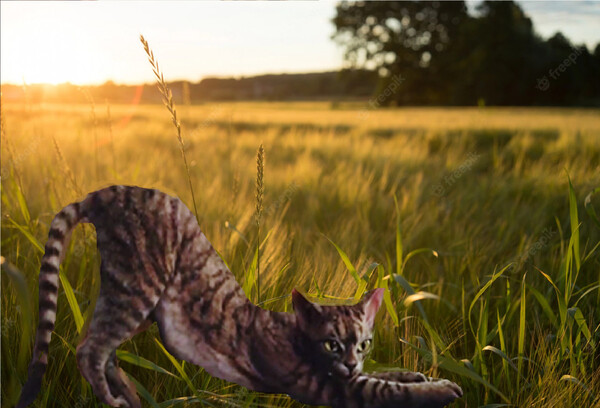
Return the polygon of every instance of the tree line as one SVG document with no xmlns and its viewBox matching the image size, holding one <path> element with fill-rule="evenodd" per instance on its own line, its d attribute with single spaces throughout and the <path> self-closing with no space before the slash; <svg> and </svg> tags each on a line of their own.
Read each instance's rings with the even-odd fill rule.
<svg viewBox="0 0 600 408">
<path fill-rule="evenodd" d="M 486 1 L 477 6 L 475 15 L 470 15 L 464 2 L 413 1 L 391 2 L 342 2 L 336 6 L 336 15 L 333 21 L 336 28 L 334 38 L 345 50 L 345 60 L 350 67 L 372 69 L 379 73 L 378 96 L 395 81 L 401 79 L 402 85 L 385 100 L 382 104 L 413 105 L 567 105 L 600 106 L 600 42 L 591 54 L 585 45 L 573 45 L 560 31 L 546 41 L 536 34 L 531 20 L 516 3 L 509 1 Z"/>
<path fill-rule="evenodd" d="M 256 100 L 279 101 L 316 100 L 364 100 L 371 97 L 380 79 L 375 71 L 362 69 L 350 69 L 337 72 L 325 72 L 290 74 L 274 74 L 235 78 L 207 77 L 196 83 L 188 81 L 173 81 L 168 83 L 177 104 L 189 104 L 216 101 L 239 101 Z M 122 85 L 109 81 L 101 85 L 93 86 L 80 86 L 68 83 L 56 85 L 33 84 L 29 85 L 2 84 L 2 99 L 8 101 L 80 103 L 89 103 L 90 98 L 95 102 L 103 103 L 107 101 L 111 103 L 161 103 L 161 97 L 154 84 Z"/>
</svg>

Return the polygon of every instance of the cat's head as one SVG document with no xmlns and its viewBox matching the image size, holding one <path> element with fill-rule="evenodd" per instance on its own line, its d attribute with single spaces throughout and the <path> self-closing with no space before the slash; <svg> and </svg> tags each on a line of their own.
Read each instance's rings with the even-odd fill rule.
<svg viewBox="0 0 600 408">
<path fill-rule="evenodd" d="M 376 289 L 365 294 L 361 301 L 355 305 L 345 306 L 328 306 L 312 303 L 296 290 L 292 291 L 292 298 L 298 329 L 304 334 L 305 342 L 304 352 L 311 353 L 309 357 L 324 373 L 341 377 L 353 377 L 362 371 L 364 360 L 371 347 L 374 320 L 383 298 L 384 289 Z"/>
</svg>

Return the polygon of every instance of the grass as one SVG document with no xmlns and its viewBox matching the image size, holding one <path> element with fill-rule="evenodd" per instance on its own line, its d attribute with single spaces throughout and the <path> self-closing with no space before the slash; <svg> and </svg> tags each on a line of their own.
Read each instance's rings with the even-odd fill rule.
<svg viewBox="0 0 600 408">
<path fill-rule="evenodd" d="M 597 110 L 549 109 L 471 109 L 413 108 L 365 111 L 357 104 L 297 103 L 224 103 L 182 107 L 178 119 L 186 135 L 185 145 L 177 142 L 163 106 L 110 105 L 110 115 L 83 105 L 14 104 L 2 101 L 2 256 L 6 259 L 2 271 L 2 405 L 12 406 L 26 377 L 36 320 L 38 271 L 50 220 L 63 206 L 96 189 L 116 183 L 158 188 L 177 196 L 192 208 L 191 182 L 202 228 L 252 300 L 257 301 L 259 288 L 262 307 L 291 312 L 290 292 L 295 286 L 328 303 L 355 298 L 373 287 L 387 287 L 384 309 L 378 316 L 371 368 L 400 366 L 457 381 L 466 393 L 453 407 L 591 407 L 600 405 L 600 312 L 600 225 L 595 214 L 600 210 L 600 119 Z M 93 228 L 87 224 L 76 228 L 63 265 L 56 329 L 50 348 L 50 365 L 36 406 L 97 407 L 96 399 L 78 371 L 73 352 L 89 318 L 99 286 L 98 259 Z M 208 376 L 201 368 L 173 359 L 160 344 L 156 325 L 119 348 L 120 365 L 133 377 L 148 406 L 185 406 L 199 400 L 208 406 L 301 406 L 284 396 L 262 395 Z M 262 162 L 260 232 L 257 228 L 257 147 L 262 144 L 267 160 Z M 189 174 L 182 164 L 182 152 L 187 156 Z"/>
</svg>

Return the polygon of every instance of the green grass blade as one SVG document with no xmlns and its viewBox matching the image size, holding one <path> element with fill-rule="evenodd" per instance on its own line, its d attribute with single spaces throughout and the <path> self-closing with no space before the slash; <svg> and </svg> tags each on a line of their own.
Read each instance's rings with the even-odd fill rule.
<svg viewBox="0 0 600 408">
<path fill-rule="evenodd" d="M 571 239 L 573 242 L 573 250 L 574 258 L 576 266 L 578 272 L 581 266 L 580 253 L 579 226 L 577 203 L 575 193 L 571 181 L 570 177 L 568 175 L 569 191 L 569 208 L 571 228 Z"/>
<path fill-rule="evenodd" d="M 556 284 L 553 281 L 551 277 L 540 269 L 536 267 L 535 269 L 542 274 L 542 275 L 553 287 L 555 291 L 557 298 L 560 319 L 560 323 L 563 328 L 566 323 L 567 313 L 567 309 L 566 305 L 565 300 Z"/>
<path fill-rule="evenodd" d="M 583 314 L 580 309 L 576 307 L 568 308 L 568 313 L 570 317 L 572 317 L 578 326 L 580 331 L 582 332 L 588 341 L 593 341 L 592 335 L 587 324 Z"/>
<path fill-rule="evenodd" d="M 515 371 L 519 371 L 517 367 L 514 363 L 504 352 L 494 346 L 488 345 L 481 350 L 484 351 L 490 351 L 502 358 L 505 362 L 509 364 Z"/>
<path fill-rule="evenodd" d="M 390 291 L 388 287 L 388 280 L 384 278 L 384 269 L 382 265 L 378 265 L 376 269 L 378 274 L 377 285 L 378 288 L 385 288 L 384 297 L 384 303 L 387 311 L 390 316 L 396 327 L 398 327 L 399 323 L 399 319 L 392 301 L 391 295 Z"/>
<path fill-rule="evenodd" d="M 519 321 L 518 342 L 518 353 L 519 357 L 523 357 L 524 353 L 525 338 L 526 316 L 526 282 L 525 284 L 526 273 L 525 273 L 522 280 L 520 302 L 520 317 Z M 520 358 L 518 361 L 518 375 L 517 384 L 519 385 L 522 372 L 522 368 L 523 360 Z"/>
<path fill-rule="evenodd" d="M 30 214 L 28 208 L 26 200 L 21 189 L 16 182 L 15 185 L 14 192 L 17 198 L 17 199 L 21 213 L 27 225 L 29 225 L 31 220 Z"/>
<path fill-rule="evenodd" d="M 2 256 L 0 256 L 1 271 L 5 273 L 12 285 L 17 295 L 17 300 L 21 308 L 21 318 L 22 334 L 20 339 L 18 357 L 18 363 L 21 367 L 26 366 L 29 353 L 31 339 L 33 338 L 31 331 L 33 324 L 32 298 L 24 275 L 20 270 L 10 263 Z"/>
<path fill-rule="evenodd" d="M 532 286 L 528 285 L 527 286 L 528 291 L 532 293 L 536 299 L 553 326 L 558 329 L 559 327 L 558 321 L 554 312 L 548 301 L 545 296 Z"/>
<path fill-rule="evenodd" d="M 190 404 L 200 404 L 201 407 L 203 403 L 204 404 L 211 407 L 216 407 L 215 405 L 204 399 L 201 399 L 197 397 L 180 397 L 165 401 L 159 404 L 159 408 L 165 408 L 182 406 L 185 408 L 192 405 Z"/>
<path fill-rule="evenodd" d="M 182 379 L 176 375 L 152 362 L 141 357 L 123 350 L 117 350 L 116 354 L 120 361 L 124 361 L 143 368 L 152 370 L 157 372 L 163 374 L 169 375 L 180 380 Z"/>
<path fill-rule="evenodd" d="M 154 340 L 155 342 L 163 353 L 170 361 L 176 369 L 180 376 L 186 383 L 191 391 L 198 397 L 198 391 L 191 381 L 189 377 L 185 371 L 182 365 L 167 351 L 159 340 L 155 338 Z"/>
<path fill-rule="evenodd" d="M 5 218 L 26 237 L 39 252 L 43 254 L 44 253 L 44 249 L 42 244 L 29 232 L 28 227 L 27 229 L 19 224 L 13 219 L 9 216 Z"/>
<path fill-rule="evenodd" d="M 78 333 L 81 333 L 81 330 L 84 324 L 84 320 L 78 303 L 71 285 L 62 268 L 60 268 L 59 276 L 61 283 L 75 322 Z"/>
<path fill-rule="evenodd" d="M 486 291 L 497 279 L 503 275 L 503 273 L 513 264 L 509 264 L 503 268 L 499 271 L 492 275 L 491 279 L 479 290 L 470 304 L 468 312 L 468 318 L 471 331 L 474 337 L 477 338 L 477 335 L 473 327 L 472 320 L 472 310 L 479 299 Z"/>
<path fill-rule="evenodd" d="M 257 247 L 254 252 L 254 254 L 252 262 L 244 277 L 244 280 L 242 284 L 242 288 L 246 294 L 249 299 L 252 299 L 252 295 L 253 291 L 256 287 L 257 282 L 256 277 L 256 272 L 258 263 L 259 253 L 259 248 Z"/>
<path fill-rule="evenodd" d="M 403 262 L 402 267 L 402 271 L 404 271 L 407 263 L 411 258 L 419 254 L 425 253 L 429 253 L 436 258 L 438 258 L 438 252 L 430 248 L 420 248 L 409 252 Z"/>
<path fill-rule="evenodd" d="M 361 279 L 361 280 L 359 283 L 354 295 L 354 300 L 360 300 L 365 292 L 366 292 L 367 284 L 367 282 L 366 281 Z"/>
<path fill-rule="evenodd" d="M 394 200 L 397 220 L 396 225 L 396 266 L 397 268 L 396 273 L 400 276 L 402 273 L 402 265 L 404 264 L 403 259 L 403 248 L 401 230 L 400 216 L 400 212 L 396 195 L 394 195 Z"/>
<path fill-rule="evenodd" d="M 357 285 L 357 289 L 354 296 L 354 300 L 359 300 L 362 296 L 366 289 L 367 285 L 367 281 L 361 278 L 358 274 L 354 266 L 347 255 L 337 244 L 327 237 L 326 237 L 334 246 L 338 252 L 347 269 L 355 281 Z"/>
<path fill-rule="evenodd" d="M 137 392 L 154 408 L 160 408 L 159 404 L 156 402 L 148 390 L 132 376 L 128 373 L 126 373 L 129 379 L 133 382 L 136 387 Z M 118 354 L 119 350 L 118 352 L 117 350 L 117 356 Z"/>
<path fill-rule="evenodd" d="M 59 277 L 64 291 L 76 325 L 78 334 L 80 333 L 84 323 L 82 315 L 71 285 L 62 268 L 60 268 Z M 26 229 L 10 218 L 8 218 L 16 228 L 22 232 L 38 251 L 44 253 L 43 245 Z M 39 269 L 37 269 L 37 273 L 39 274 Z"/>
<path fill-rule="evenodd" d="M 440 301 L 440 297 L 437 295 L 428 292 L 422 291 L 420 291 L 406 297 L 403 303 L 404 303 L 405 307 L 409 306 L 413 303 L 421 300 L 428 299 Z"/>
<path fill-rule="evenodd" d="M 394 274 L 394 278 L 397 283 L 399 283 L 402 288 L 406 291 L 409 296 L 417 294 L 416 293 L 410 284 L 402 275 L 398 274 Z M 418 309 L 421 315 L 425 322 L 429 322 L 425 311 L 420 301 L 416 300 L 414 302 Z"/>
<path fill-rule="evenodd" d="M 597 214 L 594 207 L 593 208 L 592 201 L 591 201 L 593 196 L 600 193 L 600 187 L 597 187 L 591 192 L 587 195 L 584 201 L 584 207 L 586 210 L 589 216 L 595 224 L 599 227 L 600 227 L 600 219 Z"/>
<path fill-rule="evenodd" d="M 497 319 L 498 335 L 500 343 L 500 349 L 505 355 L 506 353 L 506 346 L 505 341 L 502 324 L 503 324 L 504 320 L 505 319 L 500 319 L 499 309 L 496 309 L 497 315 Z M 511 381 L 511 377 L 509 372 L 508 371 L 508 364 L 506 360 L 503 360 L 503 368 L 509 384 Z"/>
<path fill-rule="evenodd" d="M 574 304 L 573 306 L 577 306 L 577 305 L 583 298 L 589 294 L 594 292 L 599 289 L 600 289 L 600 284 L 596 285 L 595 285 L 585 290 L 585 291 L 577 300 Z"/>
<path fill-rule="evenodd" d="M 590 393 L 590 390 L 585 384 L 575 377 L 570 375 L 563 375 L 560 379 L 559 381 L 569 382 L 575 384 L 580 387 L 588 394 Z"/>
<path fill-rule="evenodd" d="M 53 335 L 60 339 L 67 348 L 73 355 L 74 357 L 76 354 L 76 348 L 65 339 L 57 333 L 55 332 L 54 331 Z"/>
<path fill-rule="evenodd" d="M 347 255 L 337 244 L 327 237 L 326 237 L 330 242 L 336 249 L 340 257 L 344 263 L 347 269 L 357 284 L 360 284 L 361 280 L 362 280 L 358 274 L 355 268 Z"/>
<path fill-rule="evenodd" d="M 458 375 L 472 380 L 483 385 L 485 387 L 493 392 L 508 404 L 511 401 L 496 387 L 484 379 L 471 369 L 468 368 L 462 365 L 450 358 L 441 355 L 438 356 L 439 368 L 443 369 Z M 431 361 L 431 352 L 423 348 L 414 345 L 404 340 L 400 340 L 416 351 L 427 361 Z"/>
<path fill-rule="evenodd" d="M 477 345 L 476 354 L 479 358 L 480 368 L 481 373 L 483 378 L 488 378 L 488 371 L 487 366 L 483 357 L 483 345 L 487 343 L 488 331 L 488 327 L 489 299 L 489 294 L 487 294 L 486 299 L 481 301 L 482 305 L 480 312 L 477 330 L 477 335 L 476 339 Z"/>
</svg>

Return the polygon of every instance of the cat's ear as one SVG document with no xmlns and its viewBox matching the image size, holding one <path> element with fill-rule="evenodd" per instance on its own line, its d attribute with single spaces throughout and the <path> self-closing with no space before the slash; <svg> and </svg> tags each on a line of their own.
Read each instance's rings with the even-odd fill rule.
<svg viewBox="0 0 600 408">
<path fill-rule="evenodd" d="M 306 299 L 300 292 L 293 288 L 292 295 L 292 302 L 297 320 L 299 324 L 302 329 L 309 327 L 311 322 L 312 321 L 321 314 L 322 310 L 321 306 L 313 303 Z"/>
<path fill-rule="evenodd" d="M 371 327 L 373 326 L 376 315 L 382 303 L 385 290 L 386 289 L 380 288 L 373 290 L 366 293 L 361 301 L 357 306 L 361 307 L 365 313 L 365 317 L 367 324 Z"/>
</svg>

